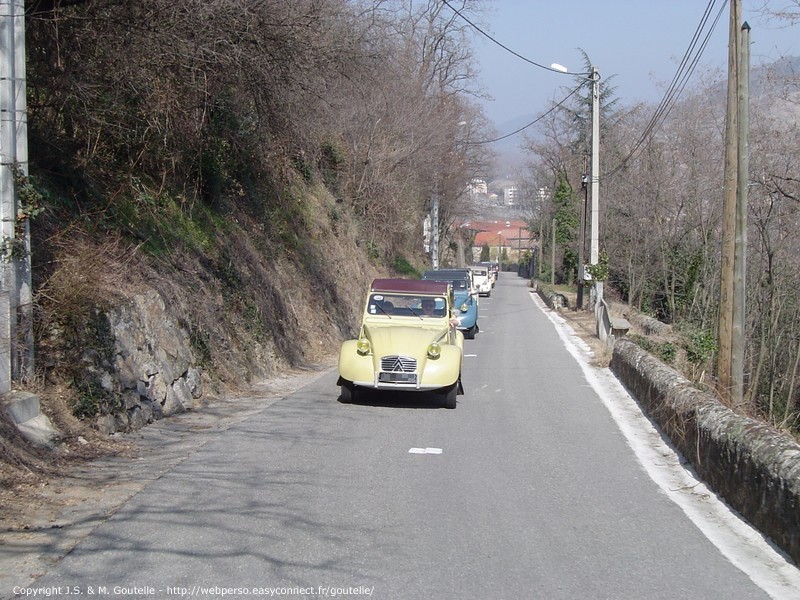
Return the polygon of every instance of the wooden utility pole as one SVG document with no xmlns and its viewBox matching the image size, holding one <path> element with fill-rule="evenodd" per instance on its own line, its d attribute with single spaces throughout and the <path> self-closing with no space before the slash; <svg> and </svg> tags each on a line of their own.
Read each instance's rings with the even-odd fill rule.
<svg viewBox="0 0 800 600">
<path fill-rule="evenodd" d="M 750 28 L 746 21 L 741 28 L 739 60 L 737 109 L 738 117 L 737 168 L 737 195 L 734 264 L 732 322 L 731 365 L 731 402 L 734 407 L 741 407 L 744 402 L 744 366 L 745 356 L 746 292 L 747 212 L 748 194 L 749 166 L 748 156 L 749 98 Z"/>
<path fill-rule="evenodd" d="M 741 0 L 730 0 L 728 75 L 725 135 L 725 156 L 723 190 L 723 221 L 720 275 L 720 297 L 718 343 L 717 382 L 718 393 L 724 401 L 731 402 L 732 380 L 733 308 L 733 286 L 734 276 L 737 186 L 738 176 L 737 166 L 738 144 L 738 92 L 739 58 L 739 23 L 741 19 Z"/>
<path fill-rule="evenodd" d="M 579 217 L 578 264 L 577 293 L 576 306 L 578 310 L 583 310 L 583 301 L 585 278 L 584 274 L 585 268 L 585 262 L 586 210 L 588 195 L 588 177 L 586 173 L 587 161 L 587 157 L 584 157 L 584 173 L 582 176 L 582 189 L 583 195 L 581 202 L 579 213 Z"/>
</svg>

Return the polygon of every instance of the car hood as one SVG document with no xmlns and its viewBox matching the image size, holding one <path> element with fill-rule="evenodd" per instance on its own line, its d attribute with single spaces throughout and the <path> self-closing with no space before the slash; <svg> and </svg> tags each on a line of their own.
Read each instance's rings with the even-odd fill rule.
<svg viewBox="0 0 800 600">
<path fill-rule="evenodd" d="M 376 324 L 376 325 L 364 325 L 364 333 L 371 343 L 373 352 L 377 357 L 390 354 L 400 354 L 420 358 L 426 354 L 428 345 L 434 341 L 442 343 L 448 332 L 448 327 L 419 325 L 411 326 L 404 326 Z"/>
</svg>

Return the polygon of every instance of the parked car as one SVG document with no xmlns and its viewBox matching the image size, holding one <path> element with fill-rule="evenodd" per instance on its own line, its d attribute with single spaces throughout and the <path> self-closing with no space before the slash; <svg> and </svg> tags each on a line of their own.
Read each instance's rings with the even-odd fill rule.
<svg viewBox="0 0 800 600">
<path fill-rule="evenodd" d="M 358 394 L 366 390 L 434 391 L 443 394 L 445 408 L 456 408 L 458 394 L 463 394 L 462 377 L 464 335 L 450 322 L 454 315 L 452 287 L 449 283 L 429 280 L 375 279 L 368 292 L 358 338 L 345 341 L 340 349 L 338 382 L 341 403 L 353 402 Z"/>
<path fill-rule="evenodd" d="M 477 264 L 481 266 L 485 266 L 489 270 L 492 287 L 494 287 L 497 281 L 499 274 L 499 263 L 495 261 L 483 261 Z"/>
<path fill-rule="evenodd" d="M 450 284 L 453 289 L 453 303 L 458 321 L 458 330 L 469 340 L 473 340 L 478 332 L 478 307 L 477 296 L 473 296 L 470 292 L 470 280 L 465 273 L 453 273 L 437 270 L 433 271 L 425 271 L 421 278 L 430 281 L 443 281 Z"/>
<path fill-rule="evenodd" d="M 471 267 L 474 279 L 480 296 L 491 296 L 492 285 L 488 267 L 477 265 Z"/>
<path fill-rule="evenodd" d="M 453 279 L 466 277 L 469 282 L 469 288 L 470 292 L 477 302 L 479 295 L 479 290 L 474 278 L 474 274 L 470 268 L 464 267 L 466 268 L 457 268 L 437 269 L 436 272 L 443 276 L 451 276 Z"/>
<path fill-rule="evenodd" d="M 472 294 L 470 289 L 471 281 L 467 273 L 436 270 L 424 271 L 422 276 L 423 280 L 443 281 L 451 284 L 454 296 L 454 305 L 459 323 L 458 328 L 463 334 L 466 339 L 474 339 L 479 330 L 478 323 L 478 306 L 477 297 Z"/>
</svg>

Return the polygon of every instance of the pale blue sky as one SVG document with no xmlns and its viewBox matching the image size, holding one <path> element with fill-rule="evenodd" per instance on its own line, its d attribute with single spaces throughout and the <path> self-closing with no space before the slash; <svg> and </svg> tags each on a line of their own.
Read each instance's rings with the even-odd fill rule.
<svg viewBox="0 0 800 600">
<path fill-rule="evenodd" d="M 708 3 L 707 0 L 486 0 L 486 8 L 477 24 L 505 46 L 533 61 L 547 66 L 558 62 L 573 71 L 583 71 L 583 60 L 578 48 L 585 50 L 603 78 L 615 75 L 616 94 L 622 104 L 629 105 L 641 100 L 659 103 L 693 37 Z M 484 103 L 487 115 L 497 125 L 499 134 L 504 134 L 502 124 L 520 116 L 537 115 L 547 109 L 549 100 L 560 100 L 564 95 L 561 86 L 574 87 L 573 78 L 540 69 L 507 52 L 477 33 L 474 41 L 481 83 L 495 99 Z M 744 18 L 751 27 L 751 59 L 753 66 L 784 56 L 800 56 L 800 24 L 789 27 L 768 22 L 757 10 L 766 0 L 743 0 Z M 726 69 L 729 7 L 725 4 L 722 15 L 690 82 L 689 88 L 712 69 Z M 794 0 L 771 0 L 777 5 L 785 6 Z M 718 0 L 713 11 L 715 17 L 723 2 Z"/>
</svg>

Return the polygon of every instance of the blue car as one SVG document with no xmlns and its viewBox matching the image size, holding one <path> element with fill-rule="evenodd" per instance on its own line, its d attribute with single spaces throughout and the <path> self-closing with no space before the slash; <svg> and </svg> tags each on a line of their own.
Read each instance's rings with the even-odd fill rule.
<svg viewBox="0 0 800 600">
<path fill-rule="evenodd" d="M 478 303 L 476 297 L 470 293 L 470 282 L 467 273 L 447 272 L 432 270 L 423 272 L 422 279 L 447 282 L 452 284 L 454 295 L 454 308 L 458 311 L 459 329 L 466 339 L 473 339 L 479 330 L 478 323 Z"/>
</svg>

